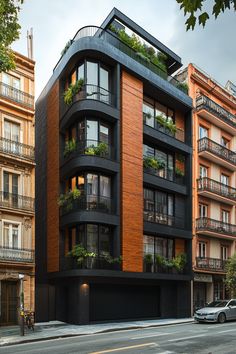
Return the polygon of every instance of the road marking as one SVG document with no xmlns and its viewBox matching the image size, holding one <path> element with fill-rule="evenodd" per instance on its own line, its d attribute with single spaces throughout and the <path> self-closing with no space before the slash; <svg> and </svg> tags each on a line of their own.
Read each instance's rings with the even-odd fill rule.
<svg viewBox="0 0 236 354">
<path fill-rule="evenodd" d="M 192 336 L 179 338 L 168 340 L 168 342 L 173 342 L 180 341 L 184 340 L 191 339 L 199 337 L 202 337 L 207 335 L 207 333 L 203 334 Z"/>
<path fill-rule="evenodd" d="M 236 330 L 236 328 L 232 329 L 216 332 L 218 333 L 222 333 L 234 331 Z"/>
<path fill-rule="evenodd" d="M 94 352 L 89 353 L 91 354 L 100 354 L 113 352 L 117 351 L 121 351 L 130 349 L 139 348 L 147 346 L 157 346 L 157 344 L 155 343 L 144 343 L 146 344 L 135 345 L 131 346 L 123 347 L 113 349 L 103 350 L 105 351 Z"/>
<path fill-rule="evenodd" d="M 155 337 L 169 335 L 173 333 L 160 333 L 158 334 L 147 335 L 141 336 L 137 336 L 130 338 L 131 340 L 142 339 L 148 338 L 151 337 Z"/>
</svg>

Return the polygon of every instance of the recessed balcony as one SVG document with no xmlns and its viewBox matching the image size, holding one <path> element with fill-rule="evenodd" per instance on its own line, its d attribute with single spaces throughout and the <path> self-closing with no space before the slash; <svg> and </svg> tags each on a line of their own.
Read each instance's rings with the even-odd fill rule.
<svg viewBox="0 0 236 354">
<path fill-rule="evenodd" d="M 113 200 L 111 199 L 112 198 L 100 196 L 87 194 L 85 195 L 79 196 L 78 198 L 74 199 L 67 199 L 60 208 L 61 215 L 64 215 L 72 212 L 79 211 L 92 211 L 109 214 L 114 213 Z"/>
<path fill-rule="evenodd" d="M 32 249 L 16 248 L 12 248 L 0 245 L 0 261 L 19 262 L 33 263 L 34 261 L 34 252 Z"/>
<path fill-rule="evenodd" d="M 181 218 L 171 215 L 169 215 L 158 212 L 148 210 L 144 210 L 143 212 L 144 220 L 145 221 L 154 223 L 164 225 L 171 227 L 180 228 L 184 228 L 185 224 L 185 222 L 183 218 Z M 144 203 L 145 205 L 146 201 L 144 201 Z"/>
<path fill-rule="evenodd" d="M 234 224 L 227 223 L 217 220 L 206 217 L 201 217 L 197 219 L 196 220 L 196 231 L 202 235 L 206 235 L 215 237 L 224 238 L 229 238 L 234 239 L 236 235 L 236 225 Z"/>
<path fill-rule="evenodd" d="M 198 150 L 199 156 L 201 156 L 232 171 L 236 171 L 236 153 L 217 143 L 206 137 L 203 138 L 199 140 L 198 141 Z"/>
<path fill-rule="evenodd" d="M 204 257 L 196 257 L 196 266 L 197 270 L 211 271 L 216 272 L 226 272 L 225 269 L 226 261 L 221 259 L 216 258 Z"/>
<path fill-rule="evenodd" d="M 0 82 L 0 96 L 15 103 L 17 103 L 31 109 L 32 111 L 34 108 L 34 96 L 30 95 L 29 94 L 17 89 L 2 82 Z"/>
<path fill-rule="evenodd" d="M 0 208 L 3 208 L 17 210 L 21 210 L 30 212 L 34 212 L 35 202 L 34 198 L 29 197 L 20 195 L 18 194 L 13 194 L 8 192 L 2 191 L 0 191 Z"/>
<path fill-rule="evenodd" d="M 16 158 L 19 158 L 29 160 L 30 162 L 34 162 L 35 158 L 35 151 L 33 147 L 19 142 L 0 137 L 0 153 L 6 154 Z"/>
<path fill-rule="evenodd" d="M 107 260 L 107 258 L 102 256 L 96 256 L 94 257 L 88 257 L 85 259 L 80 263 L 77 262 L 77 260 L 70 257 L 62 257 L 60 260 L 60 270 L 62 271 L 75 270 L 82 270 L 86 269 L 95 270 L 119 270 L 121 269 L 121 265 L 119 259 L 120 258 L 115 259 L 112 262 Z"/>
<path fill-rule="evenodd" d="M 196 108 L 198 113 L 204 118 L 215 125 L 229 132 L 230 133 L 232 133 L 232 130 L 236 131 L 236 115 L 234 115 L 229 112 L 218 104 L 207 97 L 203 95 L 196 97 Z"/>
<path fill-rule="evenodd" d="M 234 188 L 214 180 L 207 177 L 204 177 L 197 180 L 197 182 L 198 194 L 203 196 L 204 197 L 210 198 L 227 204 L 234 205 L 236 204 L 236 189 Z"/>
</svg>

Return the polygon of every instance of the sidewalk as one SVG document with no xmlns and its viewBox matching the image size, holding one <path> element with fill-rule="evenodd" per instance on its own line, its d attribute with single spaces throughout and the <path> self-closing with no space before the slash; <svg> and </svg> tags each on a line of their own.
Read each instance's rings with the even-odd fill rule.
<svg viewBox="0 0 236 354">
<path fill-rule="evenodd" d="M 31 330 L 25 329 L 25 336 L 19 336 L 19 326 L 4 327 L 0 327 L 0 347 L 8 345 L 32 342 L 37 341 L 59 338 L 68 337 L 101 333 L 130 329 L 134 329 L 161 326 L 175 324 L 181 324 L 191 322 L 193 322 L 193 318 L 185 318 L 183 319 L 169 319 L 155 320 L 137 321 L 123 322 L 111 323 L 88 325 L 73 325 L 67 324 L 63 322 L 58 321 L 54 321 L 43 323 L 37 323 L 35 326 L 35 330 L 33 333 Z"/>
</svg>

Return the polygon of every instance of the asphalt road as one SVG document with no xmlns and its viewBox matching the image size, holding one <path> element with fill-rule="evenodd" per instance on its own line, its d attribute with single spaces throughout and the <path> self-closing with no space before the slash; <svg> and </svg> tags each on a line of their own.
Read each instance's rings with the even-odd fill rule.
<svg viewBox="0 0 236 354">
<path fill-rule="evenodd" d="M 189 354 L 201 353 L 202 354 L 236 354 L 236 322 L 228 322 L 224 324 L 201 324 L 193 323 L 178 325 L 171 325 L 153 328 L 120 331 L 107 333 L 52 340 L 9 346 L 0 348 L 0 353 L 15 354 L 19 353 L 30 354 L 39 354 L 43 353 L 52 354 L 101 354 L 106 353 L 137 354 L 141 353 L 156 354 L 172 354 L 176 353 Z"/>
</svg>

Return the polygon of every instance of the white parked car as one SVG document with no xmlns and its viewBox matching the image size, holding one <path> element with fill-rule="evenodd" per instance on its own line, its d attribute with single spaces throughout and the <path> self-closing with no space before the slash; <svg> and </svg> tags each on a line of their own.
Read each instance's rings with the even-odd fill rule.
<svg viewBox="0 0 236 354">
<path fill-rule="evenodd" d="M 236 318 L 236 299 L 233 299 L 229 300 L 217 300 L 210 303 L 205 307 L 201 308 L 196 311 L 195 310 L 194 317 L 195 321 L 200 322 L 216 322 L 223 323 L 228 320 L 235 320 Z"/>
</svg>

